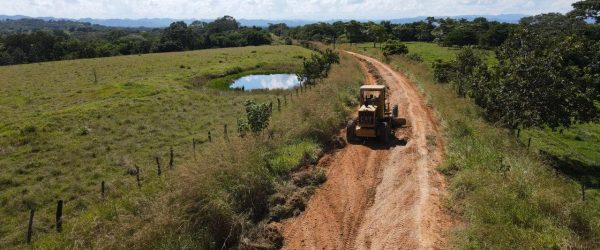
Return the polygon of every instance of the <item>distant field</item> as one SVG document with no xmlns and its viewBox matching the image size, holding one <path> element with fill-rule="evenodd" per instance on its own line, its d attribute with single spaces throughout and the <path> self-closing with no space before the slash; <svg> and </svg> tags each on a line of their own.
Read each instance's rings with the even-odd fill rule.
<svg viewBox="0 0 600 250">
<path fill-rule="evenodd" d="M 410 53 L 419 54 L 423 59 L 425 64 L 429 65 L 436 60 L 449 61 L 453 60 L 456 56 L 456 54 L 459 50 L 458 48 L 454 48 L 444 47 L 438 45 L 434 43 L 420 42 L 406 42 L 404 43 L 408 48 Z M 495 56 L 493 51 L 485 50 L 478 50 L 482 54 L 489 65 L 493 65 L 497 63 Z M 355 46 L 360 50 L 366 51 L 373 50 L 379 50 L 379 43 L 375 49 L 372 43 L 362 43 Z"/>
<path fill-rule="evenodd" d="M 99 192 L 101 181 L 107 181 L 107 197 L 116 198 L 124 195 L 135 186 L 134 178 L 127 176 L 127 170 L 137 165 L 141 168 L 144 183 L 155 179 L 156 165 L 153 157 L 160 156 L 163 168 L 167 168 L 169 147 L 174 147 L 176 164 L 192 157 L 192 138 L 200 140 L 200 145 L 207 140 L 207 131 L 212 131 L 213 138 L 223 138 L 223 124 L 228 124 L 231 132 L 235 133 L 236 120 L 242 114 L 244 101 L 249 98 L 264 100 L 272 96 L 262 93 L 249 93 L 214 90 L 190 79 L 201 76 L 223 76 L 229 72 L 250 69 L 254 72 L 281 70 L 296 71 L 301 68 L 302 58 L 311 55 L 311 51 L 295 46 L 262 46 L 252 47 L 155 54 L 53 62 L 0 67 L 0 189 L 0 249 L 4 244 L 12 245 L 23 242 L 28 208 L 36 207 L 36 231 L 51 232 L 54 219 L 52 213 L 58 199 L 64 199 L 67 204 L 65 214 L 73 214 L 87 209 L 101 200 Z"/>
<path fill-rule="evenodd" d="M 558 131 L 544 130 L 538 130 L 534 129 L 523 131 L 521 135 L 521 142 L 526 144 L 530 136 L 532 139 L 532 147 L 538 150 L 542 150 L 551 154 L 560 159 L 564 160 L 562 169 L 571 173 L 577 178 L 581 178 L 590 184 L 600 186 L 600 124 L 581 124 L 565 130 L 561 135 Z M 456 53 L 459 49 L 443 47 L 433 43 L 415 42 L 408 42 L 406 44 L 410 53 L 418 54 L 422 56 L 426 65 L 430 66 L 432 62 L 438 59 L 445 61 L 449 61 L 455 58 Z M 360 51 L 376 57 L 382 57 L 379 48 L 373 48 L 373 43 L 363 43 L 349 48 Z M 491 51 L 480 50 L 485 56 L 488 65 L 495 65 L 497 61 L 493 52 Z"/>
</svg>

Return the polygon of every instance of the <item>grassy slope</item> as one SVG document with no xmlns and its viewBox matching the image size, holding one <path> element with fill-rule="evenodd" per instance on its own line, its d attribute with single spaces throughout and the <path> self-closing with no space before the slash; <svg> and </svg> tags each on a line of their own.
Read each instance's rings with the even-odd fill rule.
<svg viewBox="0 0 600 250">
<path fill-rule="evenodd" d="M 251 220 L 266 203 L 270 203 L 272 195 L 294 201 L 305 200 L 312 188 L 298 188 L 288 176 L 290 170 L 307 161 L 314 161 L 343 124 L 356 100 L 357 88 L 364 79 L 359 66 L 350 56 L 342 55 L 341 65 L 334 66 L 328 78 L 307 92 L 296 95 L 295 91 L 275 93 L 284 104 L 281 111 L 274 112 L 270 128 L 273 133 L 272 139 L 265 134 L 241 138 L 232 135 L 228 141 L 219 138 L 204 147 L 195 157 L 178 165 L 176 170 L 167 172 L 168 176 L 159 183 L 153 193 L 134 191 L 120 198 L 112 198 L 100 204 L 79 217 L 69 219 L 63 234 L 51 233 L 35 240 L 35 247 L 47 249 L 83 248 L 118 249 L 208 249 L 221 248 L 223 241 L 233 244 L 241 234 L 251 240 L 261 239 L 260 234 L 254 232 L 264 224 Z M 316 170 L 317 178 L 322 178 L 322 172 Z M 259 220 L 265 219 L 263 210 L 259 215 Z M 279 205 L 275 208 L 286 208 Z M 270 214 L 283 210 L 279 209 Z"/>
<path fill-rule="evenodd" d="M 66 202 L 65 214 L 67 218 L 96 205 L 100 200 L 99 189 L 101 180 L 107 181 L 109 200 L 129 195 L 135 185 L 134 178 L 126 175 L 127 169 L 137 165 L 142 169 L 142 177 L 147 184 L 156 178 L 153 156 L 161 156 L 163 168 L 167 165 L 169 147 L 174 146 L 176 164 L 191 158 L 191 138 L 206 140 L 208 131 L 212 129 L 214 138 L 222 137 L 222 126 L 227 122 L 233 134 L 237 118 L 243 110 L 243 103 L 248 98 L 264 100 L 270 96 L 260 93 L 221 92 L 209 89 L 191 87 L 189 79 L 197 75 L 220 74 L 235 67 L 249 68 L 259 66 L 277 70 L 278 65 L 287 70 L 300 69 L 302 61 L 301 56 L 308 56 L 311 51 L 293 46 L 263 46 L 239 48 L 207 50 L 177 53 L 169 53 L 54 62 L 0 67 L 0 137 L 0 228 L 0 247 L 23 243 L 28 208 L 36 207 L 36 232 L 52 232 L 55 201 L 63 198 Z M 136 194 L 155 192 L 161 184 L 145 185 L 145 191 Z M 94 83 L 93 70 L 97 73 L 98 83 Z"/>
<path fill-rule="evenodd" d="M 450 177 L 450 195 L 448 205 L 449 211 L 459 216 L 466 222 L 463 227 L 454 230 L 453 245 L 458 248 L 471 249 L 507 249 L 516 247 L 526 249 L 570 248 L 593 249 L 600 247 L 600 212 L 597 208 L 600 204 L 600 193 L 596 190 L 588 190 L 586 203 L 581 202 L 580 190 L 578 184 L 553 172 L 536 154 L 530 153 L 519 143 L 509 131 L 491 126 L 482 119 L 479 108 L 467 100 L 456 97 L 447 86 L 436 84 L 427 65 L 414 63 L 401 57 L 394 57 L 390 62 L 392 66 L 405 73 L 428 95 L 428 100 L 435 108 L 445 128 L 448 145 L 447 150 L 447 160 L 440 170 Z M 380 52 L 374 49 L 360 50 L 364 53 L 381 58 Z"/>
</svg>

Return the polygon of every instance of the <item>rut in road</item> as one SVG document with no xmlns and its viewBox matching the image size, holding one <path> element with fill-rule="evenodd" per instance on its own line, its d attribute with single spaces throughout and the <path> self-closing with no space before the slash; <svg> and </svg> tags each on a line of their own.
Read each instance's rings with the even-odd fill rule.
<svg viewBox="0 0 600 250">
<path fill-rule="evenodd" d="M 451 224 L 450 218 L 441 208 L 441 202 L 446 186 L 444 177 L 434 169 L 440 164 L 443 158 L 444 144 L 440 125 L 415 85 L 404 76 L 375 59 L 351 52 L 347 52 L 360 59 L 369 83 L 373 84 L 375 78 L 367 72 L 365 64 L 369 63 L 375 67 L 389 88 L 391 103 L 399 104 L 400 116 L 408 118 L 408 126 L 396 131 L 396 136 L 407 140 L 405 146 L 397 140 L 392 145 L 362 144 L 352 144 L 322 159 L 319 164 L 327 168 L 327 181 L 315 193 L 309 202 L 305 211 L 299 216 L 283 221 L 280 226 L 284 236 L 284 249 L 442 249 L 447 247 L 446 234 Z"/>
</svg>

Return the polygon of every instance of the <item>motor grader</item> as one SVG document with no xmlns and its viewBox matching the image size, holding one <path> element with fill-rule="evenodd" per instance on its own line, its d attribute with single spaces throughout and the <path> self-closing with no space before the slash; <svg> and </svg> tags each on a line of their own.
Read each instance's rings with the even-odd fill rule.
<svg viewBox="0 0 600 250">
<path fill-rule="evenodd" d="M 360 138 L 376 138 L 385 144 L 389 143 L 392 137 L 392 129 L 406 125 L 406 119 L 402 118 L 398 118 L 398 104 L 394 105 L 390 110 L 389 98 L 386 85 L 364 85 L 360 87 L 360 105 L 358 109 L 358 117 L 354 118 L 348 122 L 347 129 L 347 139 L 349 143 Z"/>
</svg>

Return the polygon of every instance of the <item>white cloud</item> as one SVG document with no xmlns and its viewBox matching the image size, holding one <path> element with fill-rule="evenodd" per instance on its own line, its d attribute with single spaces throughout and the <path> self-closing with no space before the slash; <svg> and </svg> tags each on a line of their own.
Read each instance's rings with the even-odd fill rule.
<svg viewBox="0 0 600 250">
<path fill-rule="evenodd" d="M 509 13 L 532 14 L 551 12 L 568 12 L 571 8 L 571 4 L 578 0 L 431 0 L 427 1 L 421 0 L 171 0 L 167 1 L 155 0 L 0 0 L 0 14 L 9 15 L 50 16 L 72 18 L 92 17 L 97 18 L 132 18 L 155 17 L 186 18 L 212 18 L 227 15 L 231 15 L 237 18 L 288 19 L 315 19 L 324 20 L 342 18 L 356 18 L 385 19 L 420 16 L 434 16 L 481 14 L 505 14 Z"/>
</svg>

